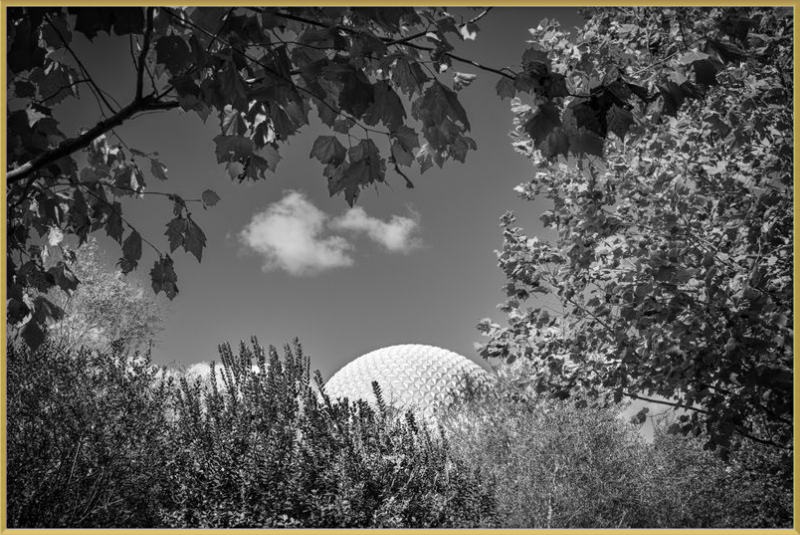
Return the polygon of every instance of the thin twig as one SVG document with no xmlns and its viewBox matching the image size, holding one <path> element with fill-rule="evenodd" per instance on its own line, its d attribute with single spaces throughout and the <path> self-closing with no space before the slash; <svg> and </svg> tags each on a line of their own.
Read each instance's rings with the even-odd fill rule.
<svg viewBox="0 0 800 535">
<path fill-rule="evenodd" d="M 146 28 L 143 40 L 142 49 L 139 56 L 137 71 L 137 78 L 135 99 L 139 101 L 142 97 L 143 91 L 143 81 L 147 55 L 149 51 L 151 36 L 152 38 L 154 20 L 153 22 L 155 7 L 148 7 L 146 13 Z M 156 90 L 154 86 L 152 90 Z"/>
<path fill-rule="evenodd" d="M 76 189 L 80 189 L 82 185 L 86 192 L 107 206 L 133 231 L 138 233 L 138 230 L 118 211 L 116 209 L 112 203 L 98 195 L 88 187 L 80 183 L 73 181 L 71 181 Z M 156 246 L 139 234 L 142 241 L 148 245 L 161 257 L 163 254 Z"/>
<path fill-rule="evenodd" d="M 246 58 L 252 62 L 260 66 L 276 78 L 284 81 L 299 91 L 307 94 L 312 97 L 338 115 L 351 120 L 364 131 L 383 135 L 390 137 L 391 133 L 387 131 L 383 131 L 367 127 L 344 111 L 330 104 L 310 90 L 306 88 L 299 86 L 292 80 L 283 76 L 261 61 L 254 58 L 248 54 L 243 50 L 235 49 L 239 52 Z M 228 47 L 234 49 L 232 45 L 221 38 L 213 34 L 189 21 L 181 19 L 174 14 L 169 8 L 165 8 L 167 13 L 184 25 L 199 31 Z"/>
<path fill-rule="evenodd" d="M 66 41 L 57 26 L 52 21 L 49 15 L 45 13 L 44 17 L 53 30 L 55 31 L 61 40 L 65 48 L 77 63 L 79 67 L 91 85 L 97 91 L 97 97 L 107 106 L 111 113 L 115 113 L 117 112 L 105 97 L 102 91 L 93 79 L 79 57 L 75 53 Z M 102 106 L 101 108 L 101 114 L 102 112 Z"/>
</svg>

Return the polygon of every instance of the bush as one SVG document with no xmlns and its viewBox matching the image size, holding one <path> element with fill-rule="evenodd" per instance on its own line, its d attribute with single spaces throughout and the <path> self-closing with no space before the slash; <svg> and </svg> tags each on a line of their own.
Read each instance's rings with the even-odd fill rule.
<svg viewBox="0 0 800 535">
<path fill-rule="evenodd" d="M 166 446 L 164 411 L 168 397 L 165 385 L 154 386 L 154 369 L 150 364 L 148 355 L 93 352 L 85 349 L 71 352 L 53 351 L 47 343 L 32 353 L 28 348 L 7 344 L 7 438 L 8 528 L 50 528 L 63 527 L 86 528 L 118 526 L 148 528 L 157 525 L 156 497 L 164 482 L 161 474 L 152 469 L 151 460 L 161 455 Z"/>
<path fill-rule="evenodd" d="M 618 418 L 618 409 L 576 408 L 574 400 L 548 400 L 528 391 L 524 368 L 501 375 L 492 390 L 478 389 L 442 415 L 438 427 L 386 406 L 379 385 L 373 385 L 378 405 L 328 399 L 318 374 L 316 390 L 310 381 L 309 363 L 297 341 L 281 358 L 273 346 L 265 352 L 254 338 L 252 347 L 242 344 L 237 355 L 227 345 L 220 348 L 222 382 L 186 379 L 151 366 L 148 356 L 117 349 L 54 351 L 46 344 L 35 352 L 7 343 L 8 381 L 7 436 L 8 528 L 291 528 L 764 528 L 792 526 L 792 456 L 751 441 L 734 442 L 728 461 L 702 448 L 703 438 L 668 435 L 666 424 L 657 426 L 653 444 L 645 443 L 633 426 Z"/>
<path fill-rule="evenodd" d="M 475 398 L 453 408 L 444 420 L 447 435 L 460 457 L 469 459 L 485 473 L 496 479 L 498 517 L 503 528 L 612 528 L 643 527 L 650 519 L 652 505 L 646 493 L 647 446 L 631 426 L 617 418 L 615 410 L 577 409 L 569 402 L 529 398 L 506 391 L 489 397 Z"/>
<path fill-rule="evenodd" d="M 775 447 L 740 438 L 732 443 L 732 451 L 724 462 L 717 453 L 703 449 L 704 437 L 683 436 L 668 433 L 668 428 L 672 418 L 656 423 L 653 447 L 660 475 L 661 501 L 671 512 L 671 528 L 791 528 L 793 516 L 793 461 L 791 452 L 783 452 Z"/>
<path fill-rule="evenodd" d="M 417 424 L 411 414 L 400 420 L 385 407 L 377 411 L 364 403 L 334 403 L 323 394 L 318 395 L 310 384 L 309 363 L 298 343 L 286 348 L 283 360 L 271 346 L 267 356 L 254 338 L 252 349 L 242 344 L 236 356 L 228 345 L 220 348 L 223 371 L 223 388 L 214 381 L 190 383 L 182 379 L 175 401 L 177 418 L 171 430 L 174 455 L 168 467 L 169 501 L 164 503 L 164 519 L 168 527 L 302 527 L 306 528 L 413 527 L 478 527 L 492 524 L 493 490 L 463 463 L 451 457 L 448 443 Z"/>
<path fill-rule="evenodd" d="M 702 448 L 707 437 L 686 437 L 667 434 L 668 422 L 657 424 L 653 444 L 646 443 L 634 426 L 618 418 L 623 407 L 591 408 L 577 399 L 559 401 L 535 393 L 526 362 L 499 368 L 493 392 L 475 394 L 449 410 L 443 423 L 451 443 L 458 446 L 454 453 L 496 479 L 497 518 L 503 528 L 761 528 L 792 527 L 792 455 L 772 447 L 744 439 L 735 442 L 728 460 Z"/>
</svg>

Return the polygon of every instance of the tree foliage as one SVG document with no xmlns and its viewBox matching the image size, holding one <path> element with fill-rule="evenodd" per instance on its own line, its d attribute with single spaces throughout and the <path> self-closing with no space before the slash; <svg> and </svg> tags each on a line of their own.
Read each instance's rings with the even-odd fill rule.
<svg viewBox="0 0 800 535">
<path fill-rule="evenodd" d="M 120 269 L 109 265 L 109 260 L 102 252 L 94 237 L 90 237 L 83 245 L 75 250 L 64 248 L 67 255 L 66 264 L 80 283 L 74 291 L 69 294 L 56 287 L 49 292 L 48 298 L 65 312 L 63 317 L 49 326 L 47 334 L 53 350 L 66 351 L 81 347 L 108 351 L 115 344 L 134 350 L 146 350 L 162 327 L 163 311 L 154 294 L 123 275 Z M 45 266 L 56 265 L 66 259 L 57 256 L 48 258 Z M 50 251 L 59 249 L 51 246 Z"/>
<path fill-rule="evenodd" d="M 485 319 L 479 327 L 491 339 L 480 349 L 485 357 L 528 358 L 537 364 L 531 380 L 537 389 L 564 398 L 577 391 L 588 392 L 595 403 L 630 398 L 655 399 L 689 410 L 670 429 L 683 434 L 708 433 L 707 446 L 726 452 L 734 434 L 789 449 L 792 442 L 793 292 L 793 19 L 790 10 L 779 8 L 597 8 L 572 42 L 552 23 L 544 22 L 531 32 L 537 52 L 529 57 L 541 72 L 540 89 L 530 104 L 516 99 L 515 147 L 536 165 L 534 178 L 516 189 L 525 200 L 547 198 L 553 205 L 540 219 L 558 234 L 553 243 L 526 236 L 510 212 L 502 217 L 504 244 L 497 257 L 505 275 L 507 328 Z M 534 307 L 522 305 L 531 295 L 539 299 Z M 510 95 L 512 89 L 504 83 L 497 91 Z"/>
<path fill-rule="evenodd" d="M 6 191 L 8 203 L 8 322 L 23 325 L 33 346 L 40 342 L 47 323 L 62 313 L 43 294 L 55 286 L 72 292 L 76 281 L 66 265 L 45 268 L 37 246 L 54 230 L 84 240 L 92 232 L 103 230 L 122 246 L 120 266 L 125 274 L 138 267 L 144 245 L 152 246 L 159 256 L 150 272 L 153 290 L 174 299 L 179 291 L 171 254 L 180 248 L 201 260 L 207 238 L 192 214 L 191 206 L 211 207 L 221 199 L 210 189 L 194 200 L 151 190 L 146 182 L 168 180 L 168 164 L 156 153 L 146 153 L 114 141 L 114 128 L 142 114 L 155 111 L 182 110 L 219 123 L 219 134 L 214 138 L 216 157 L 233 181 L 258 181 L 276 170 L 282 146 L 316 115 L 330 131 L 316 139 L 310 155 L 325 165 L 323 173 L 331 195 L 343 194 L 352 207 L 363 188 L 386 181 L 390 170 L 414 187 L 403 168 L 416 167 L 422 172 L 449 159 L 463 160 L 477 145 L 468 135 L 470 123 L 456 93 L 475 77 L 464 73 L 445 74 L 454 62 L 466 61 L 453 54 L 451 41 L 476 38 L 481 11 L 472 20 L 457 20 L 441 8 L 366 7 L 286 8 L 267 7 L 113 8 L 10 8 L 8 12 L 9 94 L 14 97 L 8 111 L 8 160 Z M 102 32 L 130 39 L 136 83 L 131 101 L 122 107 L 111 102 L 93 80 L 71 41 L 76 32 L 92 40 Z M 147 195 L 167 195 L 174 209 L 166 224 L 168 251 L 146 239 L 123 214 L 122 202 Z M 61 131 L 52 111 L 88 90 L 97 99 L 102 117 L 73 138 Z"/>
</svg>

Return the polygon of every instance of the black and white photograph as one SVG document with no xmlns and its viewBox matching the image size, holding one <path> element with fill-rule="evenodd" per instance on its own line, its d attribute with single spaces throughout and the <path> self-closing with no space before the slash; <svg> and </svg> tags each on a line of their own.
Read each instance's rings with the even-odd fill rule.
<svg viewBox="0 0 800 535">
<path fill-rule="evenodd" d="M 6 354 L 2 360 L 4 476 L 0 529 L 476 529 L 486 533 L 507 529 L 762 529 L 794 531 L 794 17 L 796 1 L 772 4 L 509 6 L 360 4 L 171 6 L 89 5 L 51 6 L 4 1 L 2 9 L 6 66 L 5 202 Z"/>
</svg>

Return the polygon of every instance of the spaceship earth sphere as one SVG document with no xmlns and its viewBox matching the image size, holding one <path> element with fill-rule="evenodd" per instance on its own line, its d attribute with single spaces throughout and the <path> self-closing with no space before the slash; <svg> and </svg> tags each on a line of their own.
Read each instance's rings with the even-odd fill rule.
<svg viewBox="0 0 800 535">
<path fill-rule="evenodd" d="M 451 351 L 434 346 L 417 344 L 406 344 L 386 347 L 368 353 L 350 362 L 333 375 L 325 386 L 326 393 L 333 399 L 346 397 L 352 400 L 362 399 L 372 404 L 377 403 L 372 388 L 372 381 L 378 381 L 385 402 L 403 410 L 411 409 L 425 417 L 431 417 L 438 408 L 454 401 L 463 390 L 469 376 L 478 385 L 486 380 L 487 374 L 480 366 L 465 357 Z"/>
</svg>

